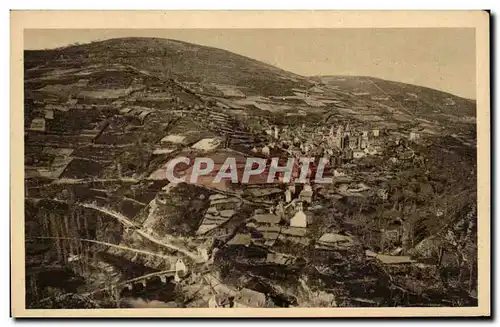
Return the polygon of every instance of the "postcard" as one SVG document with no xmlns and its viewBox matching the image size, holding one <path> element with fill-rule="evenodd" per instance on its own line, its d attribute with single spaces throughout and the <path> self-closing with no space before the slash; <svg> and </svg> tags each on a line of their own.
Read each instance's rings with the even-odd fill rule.
<svg viewBox="0 0 500 327">
<path fill-rule="evenodd" d="M 439 317 L 490 316 L 490 149 L 489 12 L 483 11 L 11 11 L 11 270 L 12 316 L 19 317 Z"/>
</svg>

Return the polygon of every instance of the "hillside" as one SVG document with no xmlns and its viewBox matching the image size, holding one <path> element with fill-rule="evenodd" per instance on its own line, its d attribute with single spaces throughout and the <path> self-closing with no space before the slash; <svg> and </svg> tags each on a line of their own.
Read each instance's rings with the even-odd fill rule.
<svg viewBox="0 0 500 327">
<path fill-rule="evenodd" d="M 208 83 L 228 84 L 243 87 L 246 94 L 279 95 L 285 94 L 293 88 L 307 83 L 305 78 L 252 59 L 223 50 L 169 39 L 151 38 L 120 38 L 80 45 L 76 45 L 52 50 L 32 51 L 25 51 L 25 60 L 27 68 L 38 65 L 43 61 L 58 59 L 71 59 L 71 66 L 77 67 L 83 63 L 88 64 L 110 62 L 131 65 L 139 69 L 143 69 L 163 77 L 175 78 L 181 81 Z"/>
<path fill-rule="evenodd" d="M 129 88 L 135 73 L 146 74 L 164 80 L 174 80 L 198 94 L 232 99 L 230 101 L 222 99 L 225 105 L 250 111 L 300 113 L 319 114 L 324 121 L 332 118 L 353 119 L 389 128 L 396 128 L 402 125 L 412 128 L 419 128 L 435 134 L 446 130 L 451 133 L 469 128 L 475 121 L 475 101 L 461 98 L 444 92 L 423 87 L 369 77 L 329 76 L 304 77 L 228 51 L 174 40 L 154 38 L 120 38 L 48 50 L 25 51 L 25 66 L 27 74 L 27 88 L 33 90 L 42 89 L 48 83 L 49 75 L 59 75 L 58 84 L 73 85 L 73 89 L 81 89 L 83 85 L 73 84 L 76 80 L 75 73 L 81 78 L 88 76 L 97 78 L 96 82 L 84 86 L 97 89 L 101 86 Z M 114 77 L 110 72 L 112 64 L 128 67 L 135 71 L 116 73 Z"/>
<path fill-rule="evenodd" d="M 461 116 L 475 116 L 476 112 L 476 106 L 475 101 L 457 96 L 449 93 L 425 87 L 400 82 L 396 82 L 368 76 L 314 76 L 313 80 L 319 81 L 328 85 L 352 92 L 369 92 L 374 97 L 381 99 L 385 97 L 389 97 L 393 100 L 399 102 L 413 113 L 417 115 L 427 115 L 438 112 L 443 114 L 447 114 Z"/>
</svg>

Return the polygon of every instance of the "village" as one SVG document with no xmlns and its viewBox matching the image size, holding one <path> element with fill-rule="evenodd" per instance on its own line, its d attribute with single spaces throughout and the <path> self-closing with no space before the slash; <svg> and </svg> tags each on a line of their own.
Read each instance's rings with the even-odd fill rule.
<svg viewBox="0 0 500 327">
<path fill-rule="evenodd" d="M 27 226 L 32 239 L 57 239 L 57 251 L 50 255 L 33 254 L 32 263 L 55 261 L 86 277 L 78 292 L 99 299 L 112 284 L 114 305 L 130 306 L 121 300 L 142 296 L 158 299 L 161 289 L 173 289 L 160 300 L 174 307 L 266 307 L 419 305 L 431 298 L 437 306 L 448 301 L 445 296 L 427 290 L 426 286 L 447 257 L 440 252 L 445 235 L 440 234 L 447 222 L 421 228 L 415 215 L 437 218 L 452 214 L 438 199 L 428 206 L 422 199 L 437 197 L 437 183 L 431 181 L 429 160 L 440 159 L 426 153 L 442 128 L 438 122 L 430 120 L 398 125 L 383 116 L 369 120 L 366 113 L 374 107 L 385 108 L 396 101 L 389 95 L 360 90 L 346 90 L 320 82 L 294 87 L 293 95 L 259 96 L 245 93 L 245 89 L 230 85 L 182 81 L 172 76 L 162 77 L 124 63 L 76 65 L 63 56 L 53 61 L 50 68 L 35 64 L 26 70 L 25 115 L 25 166 L 26 200 L 32 211 L 27 211 Z M 46 299 L 64 295 L 68 290 L 41 287 L 38 277 L 32 276 L 34 288 L 28 297 L 38 306 L 48 305 Z M 457 150 L 467 145 L 468 136 L 457 132 L 448 137 Z M 216 178 L 219 172 L 226 172 L 228 157 L 237 169 L 223 178 Z M 207 158 L 213 168 L 200 174 L 201 164 L 196 158 Z M 170 167 L 177 181 L 168 180 L 169 162 L 185 157 Z M 411 114 L 402 111 L 391 115 L 401 119 Z M 249 158 L 258 159 L 252 164 L 265 163 L 257 168 L 247 163 Z M 474 229 L 472 221 L 464 219 L 459 223 Z M 410 169 L 419 171 L 406 177 Z M 456 232 L 453 237 L 469 237 Z M 82 231 L 83 224 L 92 232 Z M 74 220 L 61 224 L 68 217 Z M 90 62 L 96 58 L 82 57 Z"/>
</svg>

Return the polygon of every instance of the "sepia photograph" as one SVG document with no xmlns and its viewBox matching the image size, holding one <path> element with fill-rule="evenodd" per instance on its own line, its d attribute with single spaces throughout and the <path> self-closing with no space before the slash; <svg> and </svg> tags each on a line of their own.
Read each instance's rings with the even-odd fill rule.
<svg viewBox="0 0 500 327">
<path fill-rule="evenodd" d="M 11 193 L 12 291 L 14 312 L 21 316 L 281 316 L 355 317 L 364 316 L 486 316 L 490 315 L 489 42 L 488 12 L 166 12 L 18 12 L 12 12 L 12 158 Z"/>
</svg>

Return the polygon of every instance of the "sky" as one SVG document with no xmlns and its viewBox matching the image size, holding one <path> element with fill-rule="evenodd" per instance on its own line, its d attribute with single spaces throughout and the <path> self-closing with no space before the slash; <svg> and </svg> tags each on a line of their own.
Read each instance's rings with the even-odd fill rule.
<svg viewBox="0 0 500 327">
<path fill-rule="evenodd" d="M 303 76 L 324 75 L 358 75 L 375 77 L 429 87 L 472 99 L 476 97 L 476 73 L 475 32 L 474 28 L 409 28 L 359 29 L 329 28 L 327 29 L 157 29 L 153 30 L 139 29 L 82 29 L 78 30 L 62 29 L 25 30 L 24 39 L 25 49 L 48 49 L 68 45 L 76 42 L 83 43 L 121 37 L 159 37 L 179 40 L 223 49 L 267 63 Z"/>
</svg>

